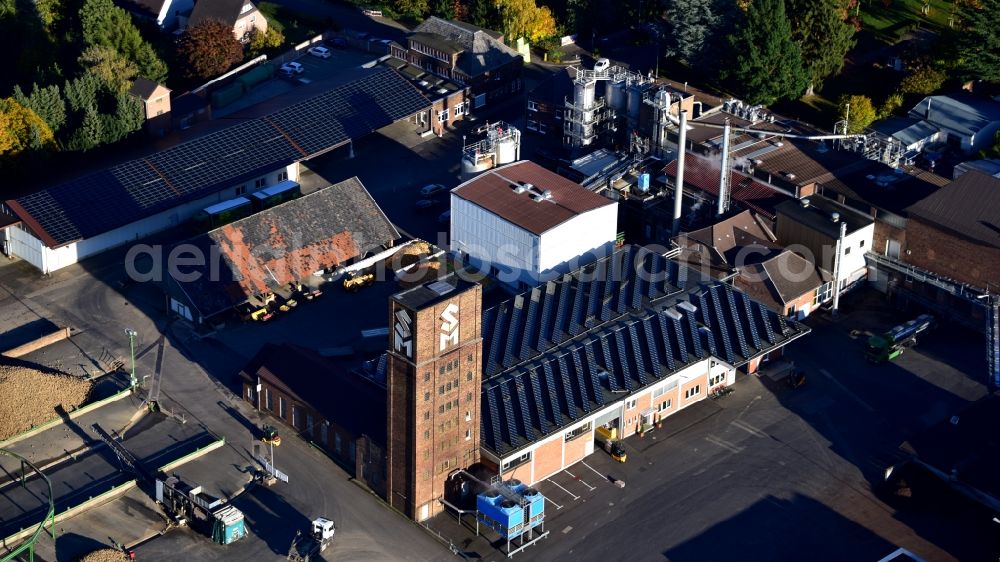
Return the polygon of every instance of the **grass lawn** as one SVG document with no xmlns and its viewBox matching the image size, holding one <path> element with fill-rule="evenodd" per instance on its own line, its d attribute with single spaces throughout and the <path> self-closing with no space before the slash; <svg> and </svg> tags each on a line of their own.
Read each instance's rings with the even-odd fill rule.
<svg viewBox="0 0 1000 562">
<path fill-rule="evenodd" d="M 910 26 L 917 26 L 934 29 L 948 28 L 950 17 L 954 9 L 954 0 L 926 0 L 931 8 L 926 16 L 921 13 L 921 9 L 925 4 L 925 0 L 894 0 L 887 6 L 880 0 L 860 0 L 860 11 L 864 28 L 871 31 L 882 40 L 891 43 L 898 42 Z"/>
</svg>

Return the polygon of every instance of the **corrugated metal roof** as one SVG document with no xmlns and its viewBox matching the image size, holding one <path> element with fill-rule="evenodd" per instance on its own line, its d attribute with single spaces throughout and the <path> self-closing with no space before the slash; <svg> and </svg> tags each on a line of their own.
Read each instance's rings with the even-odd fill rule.
<svg viewBox="0 0 1000 562">
<path fill-rule="evenodd" d="M 951 183 L 906 209 L 910 215 L 952 230 L 964 236 L 996 248 L 1000 248 L 1000 180 L 977 170 L 970 170 Z"/>
<path fill-rule="evenodd" d="M 775 206 L 792 198 L 737 171 L 730 171 L 731 200 L 738 202 L 747 208 L 772 220 L 776 219 Z M 718 198 L 720 174 L 718 162 L 688 152 L 685 161 L 685 186 L 697 188 Z M 664 173 L 671 178 L 675 177 L 677 164 L 675 159 L 664 168 Z"/>
<path fill-rule="evenodd" d="M 473 203 L 509 222 L 535 234 L 539 235 L 580 214 L 616 203 L 592 192 L 573 182 L 530 161 L 522 161 L 490 170 L 459 186 L 451 192 L 455 195 Z M 512 186 L 530 182 L 534 189 L 517 194 Z M 536 201 L 534 195 L 540 191 L 551 191 L 551 199 Z"/>
</svg>

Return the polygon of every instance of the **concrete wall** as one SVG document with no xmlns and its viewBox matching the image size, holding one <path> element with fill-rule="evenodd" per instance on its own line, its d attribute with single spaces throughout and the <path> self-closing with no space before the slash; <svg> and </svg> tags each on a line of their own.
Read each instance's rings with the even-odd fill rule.
<svg viewBox="0 0 1000 562">
<path fill-rule="evenodd" d="M 525 272 L 532 273 L 538 271 L 538 249 L 540 244 L 539 237 L 456 195 L 451 194 L 451 235 L 452 247 L 468 255 L 471 262 L 478 267 L 485 265 L 489 267 L 494 266 L 513 272 L 517 278 L 527 279 Z"/>
</svg>

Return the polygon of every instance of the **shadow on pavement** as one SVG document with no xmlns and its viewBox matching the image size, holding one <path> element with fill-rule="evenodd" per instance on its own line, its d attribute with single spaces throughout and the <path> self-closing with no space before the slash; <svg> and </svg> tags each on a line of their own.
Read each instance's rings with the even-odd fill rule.
<svg viewBox="0 0 1000 562">
<path fill-rule="evenodd" d="M 246 525 L 251 533 L 265 542 L 275 555 L 286 556 L 296 531 L 307 532 L 311 521 L 289 504 L 282 496 L 271 489 L 263 486 L 254 486 L 231 503 L 244 513 Z"/>
</svg>

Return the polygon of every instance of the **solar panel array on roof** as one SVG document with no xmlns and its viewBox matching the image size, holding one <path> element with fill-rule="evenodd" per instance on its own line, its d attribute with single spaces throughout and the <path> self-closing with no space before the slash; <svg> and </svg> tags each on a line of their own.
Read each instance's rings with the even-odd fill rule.
<svg viewBox="0 0 1000 562">
<path fill-rule="evenodd" d="M 678 264 L 645 250 L 627 247 L 598 263 L 540 286 L 484 312 L 483 333 L 484 350 L 483 413 L 481 428 L 483 444 L 501 456 L 560 429 L 593 411 L 626 397 L 615 392 L 635 392 L 713 354 L 736 367 L 808 330 L 784 318 L 726 284 L 713 281 L 687 289 L 689 273 Z M 591 315 L 586 319 L 573 311 L 582 311 L 593 295 L 599 295 L 599 304 L 607 307 L 607 321 Z"/>
<path fill-rule="evenodd" d="M 41 227 L 57 246 L 91 237 L 205 196 L 226 187 L 236 185 L 371 132 L 429 107 L 431 102 L 391 68 L 379 67 L 358 79 L 264 117 L 242 123 L 147 156 L 15 200 Z"/>
</svg>

